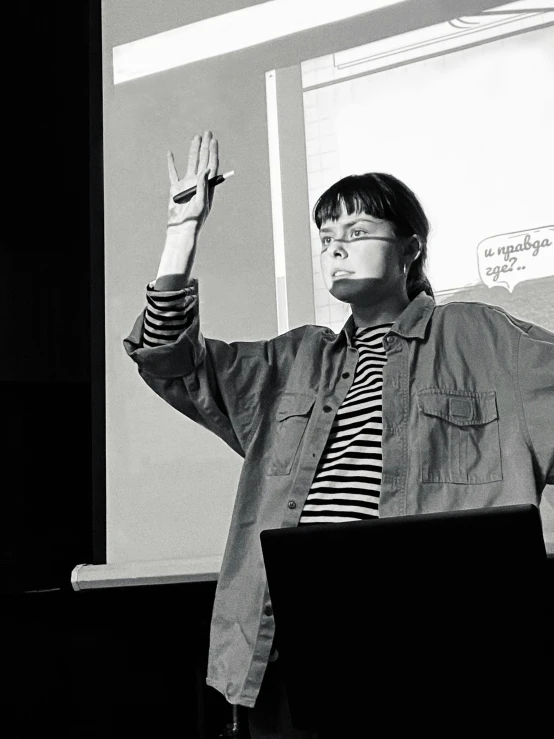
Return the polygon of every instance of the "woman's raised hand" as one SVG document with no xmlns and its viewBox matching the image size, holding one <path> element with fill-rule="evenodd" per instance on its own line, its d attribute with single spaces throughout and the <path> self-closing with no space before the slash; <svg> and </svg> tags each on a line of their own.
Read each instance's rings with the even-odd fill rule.
<svg viewBox="0 0 554 739">
<path fill-rule="evenodd" d="M 218 166 L 218 143 L 210 131 L 206 131 L 203 136 L 197 135 L 193 138 L 190 145 L 186 174 L 180 180 L 172 152 L 168 152 L 168 166 L 170 182 L 170 191 L 168 209 L 168 221 L 165 244 L 161 259 L 155 286 L 155 290 L 179 290 L 188 285 L 195 258 L 198 234 L 210 211 L 214 188 L 207 185 L 208 179 L 217 175 Z M 173 196 L 193 186 L 197 187 L 195 195 L 185 203 L 174 203 Z"/>
<path fill-rule="evenodd" d="M 178 175 L 172 151 L 168 151 L 168 166 L 170 182 L 170 194 L 168 208 L 168 233 L 172 231 L 188 231 L 193 230 L 196 234 L 207 218 L 212 204 L 214 188 L 207 185 L 208 179 L 217 176 L 219 163 L 218 158 L 218 143 L 211 131 L 207 131 L 202 135 L 195 135 L 190 145 L 186 173 L 181 180 Z M 198 187 L 196 193 L 191 199 L 184 203 L 175 203 L 173 198 L 176 194 L 194 186 Z"/>
</svg>

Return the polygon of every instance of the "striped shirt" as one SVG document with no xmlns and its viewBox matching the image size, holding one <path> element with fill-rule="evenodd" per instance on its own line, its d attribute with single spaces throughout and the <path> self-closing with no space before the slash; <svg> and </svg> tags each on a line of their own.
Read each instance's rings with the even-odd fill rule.
<svg viewBox="0 0 554 739">
<path fill-rule="evenodd" d="M 361 520 L 378 516 L 382 468 L 382 395 L 383 369 L 387 360 L 383 339 L 393 324 L 389 323 L 356 330 L 352 341 L 360 353 L 353 383 L 335 417 L 330 434 L 300 518 L 299 525 L 314 523 L 336 523 Z"/>
<path fill-rule="evenodd" d="M 299 525 L 314 523 L 336 523 L 360 520 L 378 516 L 382 466 L 381 440 L 382 434 L 382 393 L 383 369 L 387 359 L 382 340 L 393 324 L 389 323 L 356 330 L 352 341 L 360 353 L 353 383 L 335 417 L 330 434 L 300 518 Z M 143 340 L 145 346 L 154 347 L 175 341 L 187 325 L 186 309 L 193 301 L 197 290 L 191 285 L 176 296 L 160 294 L 153 289 L 155 282 L 148 284 Z"/>
<path fill-rule="evenodd" d="M 147 288 L 147 303 L 144 321 L 143 344 L 150 347 L 154 347 L 175 341 L 187 326 L 186 308 L 193 300 L 195 293 L 195 288 L 191 286 L 186 287 L 178 296 L 171 296 L 161 295 L 153 289 L 155 283 L 151 282 Z"/>
</svg>

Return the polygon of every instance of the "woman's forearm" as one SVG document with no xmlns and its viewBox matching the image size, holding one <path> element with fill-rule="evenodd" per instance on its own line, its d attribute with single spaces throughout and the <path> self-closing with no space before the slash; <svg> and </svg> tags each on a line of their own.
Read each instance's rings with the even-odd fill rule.
<svg viewBox="0 0 554 739">
<path fill-rule="evenodd" d="M 159 267 L 154 289 L 160 291 L 167 290 L 179 290 L 185 287 L 189 282 L 193 265 L 196 248 L 197 229 L 192 227 L 178 230 L 168 229 L 166 240 Z"/>
</svg>

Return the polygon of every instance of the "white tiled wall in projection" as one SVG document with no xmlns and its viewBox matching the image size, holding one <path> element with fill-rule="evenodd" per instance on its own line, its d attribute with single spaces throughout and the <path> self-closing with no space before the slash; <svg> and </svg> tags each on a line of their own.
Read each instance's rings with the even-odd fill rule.
<svg viewBox="0 0 554 739">
<path fill-rule="evenodd" d="M 548 82 L 554 78 L 554 13 L 540 11 L 519 1 L 498 14 L 462 18 L 304 62 L 301 66 L 310 211 L 323 191 L 345 175 L 373 171 L 391 172 L 413 188 L 431 221 L 428 272 L 438 303 L 453 299 L 474 299 L 496 303 L 517 298 L 517 285 L 554 276 L 554 251 L 550 249 L 519 255 L 509 277 L 496 275 L 487 245 L 519 241 L 550 238 L 554 222 L 549 175 L 554 169 L 554 154 L 550 131 L 554 114 L 554 86 Z M 311 240 L 316 323 L 340 331 L 350 312 L 349 307 L 332 297 L 324 285 L 319 264 L 320 244 L 315 225 L 311 221 Z M 548 328 L 554 320 L 554 315 L 527 316 Z"/>
</svg>

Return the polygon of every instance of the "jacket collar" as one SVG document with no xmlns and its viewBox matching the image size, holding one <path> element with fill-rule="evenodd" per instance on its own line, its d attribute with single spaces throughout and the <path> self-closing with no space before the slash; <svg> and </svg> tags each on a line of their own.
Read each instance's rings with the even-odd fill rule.
<svg viewBox="0 0 554 739">
<path fill-rule="evenodd" d="M 431 317 L 435 307 L 435 300 L 422 290 L 409 304 L 396 320 L 389 333 L 394 333 L 405 338 L 413 338 L 424 339 L 426 328 Z M 348 345 L 352 345 L 353 336 L 356 329 L 353 316 L 351 314 L 340 333 L 345 335 Z"/>
</svg>

